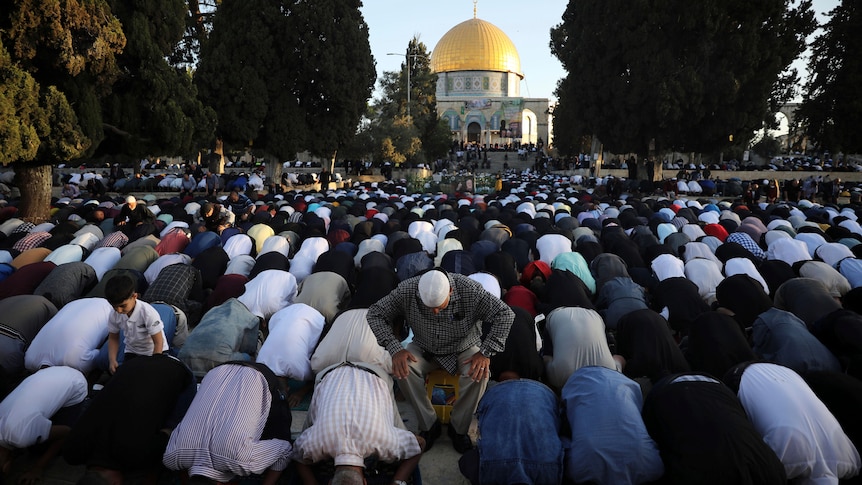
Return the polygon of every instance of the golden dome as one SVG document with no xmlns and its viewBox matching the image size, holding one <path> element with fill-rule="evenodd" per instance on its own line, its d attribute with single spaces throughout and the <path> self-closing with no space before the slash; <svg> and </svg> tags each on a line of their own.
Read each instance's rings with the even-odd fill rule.
<svg viewBox="0 0 862 485">
<path fill-rule="evenodd" d="M 494 25 L 481 19 L 473 18 L 457 25 L 451 29 L 442 37 L 433 50 L 430 61 L 431 70 L 438 73 L 457 71 L 481 71 L 512 72 L 523 78 L 519 55 L 513 43 L 503 31 Z"/>
</svg>

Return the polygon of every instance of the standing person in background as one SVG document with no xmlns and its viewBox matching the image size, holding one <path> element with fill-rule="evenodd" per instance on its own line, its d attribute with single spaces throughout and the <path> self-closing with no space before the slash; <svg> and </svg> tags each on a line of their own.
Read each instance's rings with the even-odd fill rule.
<svg viewBox="0 0 862 485">
<path fill-rule="evenodd" d="M 116 182 L 121 179 L 125 179 L 126 177 L 124 170 L 120 167 L 118 163 L 114 163 L 109 171 L 109 175 L 108 186 L 113 190 Z"/>
<path fill-rule="evenodd" d="M 767 196 L 767 203 L 772 204 L 776 202 L 781 200 L 780 187 L 777 179 L 772 179 L 768 181 L 768 185 L 766 190 Z"/>
<path fill-rule="evenodd" d="M 325 166 L 323 167 L 319 175 L 319 179 L 321 190 L 322 191 L 328 190 L 331 179 L 331 174 Z"/>
</svg>

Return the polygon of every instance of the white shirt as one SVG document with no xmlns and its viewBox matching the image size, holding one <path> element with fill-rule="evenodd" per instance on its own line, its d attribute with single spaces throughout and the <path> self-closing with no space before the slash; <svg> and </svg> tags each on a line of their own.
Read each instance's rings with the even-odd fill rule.
<svg viewBox="0 0 862 485">
<path fill-rule="evenodd" d="M 255 259 L 247 254 L 242 254 L 231 258 L 226 269 L 224 274 L 239 274 L 248 277 L 255 263 Z"/>
<path fill-rule="evenodd" d="M 248 308 L 250 312 L 264 319 L 268 319 L 275 313 L 291 304 L 297 295 L 297 285 L 296 280 L 292 274 L 281 270 L 265 270 L 257 275 L 245 285 L 245 292 L 237 299 Z"/>
<path fill-rule="evenodd" d="M 50 419 L 60 408 L 78 404 L 87 397 L 87 380 L 81 372 L 70 367 L 57 366 L 42 369 L 28 377 L 11 392 L 0 404 L 0 445 L 10 448 L 24 448 L 44 442 L 48 439 L 52 423 Z"/>
<path fill-rule="evenodd" d="M 311 381 L 313 377 L 310 361 L 311 355 L 321 335 L 325 322 L 323 315 L 312 307 L 302 303 L 295 303 L 275 313 L 271 318 L 269 324 L 269 334 L 258 353 L 257 362 L 266 364 L 276 375 L 289 377 L 296 380 Z"/>
<path fill-rule="evenodd" d="M 738 274 L 746 274 L 760 283 L 764 291 L 767 295 L 771 292 L 765 280 L 756 268 L 751 260 L 747 258 L 740 257 L 738 258 L 732 258 L 726 261 L 724 268 L 725 276 L 728 277 Z"/>
<path fill-rule="evenodd" d="M 122 255 L 120 249 L 115 247 L 101 247 L 94 250 L 87 258 L 84 262 L 94 269 L 97 279 L 101 280 L 105 273 L 114 267 L 119 261 Z"/>
<path fill-rule="evenodd" d="M 277 252 L 283 255 L 287 258 L 290 256 L 290 248 L 289 241 L 283 236 L 273 235 L 266 238 L 258 254 L 258 257 L 263 254 L 270 252 Z"/>
<path fill-rule="evenodd" d="M 797 373 L 783 366 L 765 363 L 755 363 L 746 368 L 741 381 L 738 395 L 747 415 L 766 443 L 773 449 L 784 466 L 789 480 L 799 484 L 837 484 L 839 478 L 849 478 L 856 475 L 860 468 L 860 457 L 855 447 L 832 414 Z"/>
<path fill-rule="evenodd" d="M 347 361 L 354 362 L 365 362 L 376 365 L 388 373 L 392 373 L 392 366 L 391 355 L 382 347 L 378 343 L 366 319 L 368 309 L 352 309 L 342 313 L 336 318 L 327 334 L 320 342 L 311 357 L 310 361 L 313 373 L 317 374 L 327 367 Z"/>
<path fill-rule="evenodd" d="M 666 279 L 676 277 L 685 277 L 683 261 L 671 254 L 661 254 L 654 259 L 651 264 L 651 268 L 656 277 L 659 281 L 663 281 Z"/>
<path fill-rule="evenodd" d="M 227 255 L 232 259 L 241 255 L 250 255 L 251 251 L 254 246 L 254 240 L 246 234 L 240 233 L 241 234 L 236 234 L 228 238 L 224 245 L 224 249 Z"/>
<path fill-rule="evenodd" d="M 108 336 L 108 319 L 114 311 L 104 298 L 84 298 L 69 302 L 52 318 L 42 327 L 25 353 L 25 368 L 34 372 L 44 365 L 53 366 L 63 365 L 75 368 L 86 374 L 95 367 L 95 360 L 103 343 Z"/>
<path fill-rule="evenodd" d="M 375 454 L 381 461 L 391 463 L 418 455 L 421 451 L 414 435 L 397 424 L 402 419 L 395 412 L 394 400 L 391 391 L 391 380 L 387 377 L 382 379 L 378 373 L 349 366 L 341 366 L 324 373 L 316 386 L 307 417 L 308 426 L 295 442 L 295 459 L 308 463 L 315 463 L 332 457 L 335 465 L 364 466 L 364 458 Z"/>
<path fill-rule="evenodd" d="M 58 266 L 65 263 L 82 261 L 83 256 L 83 248 L 75 244 L 67 244 L 57 248 L 48 255 L 44 260 L 45 261 L 53 262 Z"/>
<path fill-rule="evenodd" d="M 124 336 L 125 352 L 140 355 L 152 355 L 154 351 L 154 344 L 152 336 L 161 333 L 163 344 L 162 353 L 169 349 L 167 338 L 164 333 L 164 326 L 157 311 L 149 303 L 137 299 L 135 306 L 130 315 L 122 314 L 115 311 L 111 312 L 108 322 L 108 333 L 118 333 L 122 330 Z"/>
</svg>

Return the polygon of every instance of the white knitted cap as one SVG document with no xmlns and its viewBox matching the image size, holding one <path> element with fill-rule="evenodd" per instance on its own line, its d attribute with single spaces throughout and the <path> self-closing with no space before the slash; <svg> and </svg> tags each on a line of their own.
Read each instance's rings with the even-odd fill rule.
<svg viewBox="0 0 862 485">
<path fill-rule="evenodd" d="M 431 270 L 422 275 L 419 280 L 418 286 L 419 294 L 425 306 L 432 308 L 438 307 L 442 305 L 449 295 L 450 291 L 450 287 L 448 278 L 443 272 L 436 270 Z"/>
</svg>

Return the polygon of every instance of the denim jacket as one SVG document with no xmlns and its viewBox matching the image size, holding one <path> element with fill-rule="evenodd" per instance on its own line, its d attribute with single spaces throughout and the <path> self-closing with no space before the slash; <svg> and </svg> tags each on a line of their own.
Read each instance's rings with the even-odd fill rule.
<svg viewBox="0 0 862 485">
<path fill-rule="evenodd" d="M 563 469 L 563 448 L 559 436 L 560 422 L 559 409 L 556 396 L 548 387 L 536 381 L 522 379 L 502 382 L 489 389 L 484 395 L 478 406 L 479 434 L 478 447 L 480 458 L 480 481 L 484 483 L 507 484 L 561 484 Z"/>
</svg>

